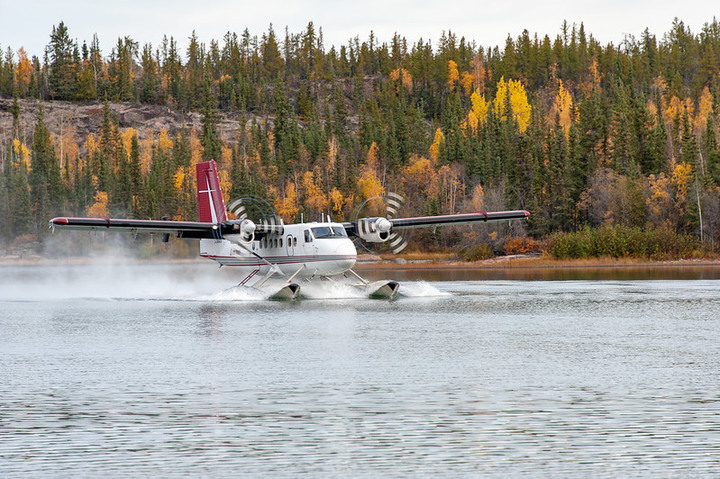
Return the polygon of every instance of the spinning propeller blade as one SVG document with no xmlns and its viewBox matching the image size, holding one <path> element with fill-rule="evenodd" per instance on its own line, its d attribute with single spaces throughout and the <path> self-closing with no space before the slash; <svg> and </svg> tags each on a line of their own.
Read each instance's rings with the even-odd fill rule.
<svg viewBox="0 0 720 479">
<path fill-rule="evenodd" d="M 235 215 L 238 219 L 242 220 L 247 219 L 248 215 L 242 198 L 231 201 L 227 206 L 227 210 Z"/>
<path fill-rule="evenodd" d="M 388 242 L 392 252 L 398 254 L 409 244 L 405 241 L 406 230 L 393 230 L 392 221 L 398 215 L 405 203 L 405 198 L 394 192 L 389 192 L 385 195 L 373 197 L 366 200 L 358 207 L 353 224 L 354 228 L 353 233 L 357 238 L 361 247 L 371 253 L 376 253 L 368 248 L 367 243 L 379 243 Z M 366 207 L 370 210 L 371 216 L 360 215 Z M 378 211 L 381 207 L 383 211 Z M 374 215 L 383 215 L 377 217 Z"/>
<path fill-rule="evenodd" d="M 397 193 L 389 192 L 386 196 L 387 205 L 386 210 L 386 217 L 390 220 L 396 217 L 399 210 L 401 209 L 405 202 L 405 198 Z M 405 231 L 399 230 L 393 230 L 388 240 L 393 253 L 396 254 L 404 250 L 408 243 L 405 239 Z"/>
</svg>

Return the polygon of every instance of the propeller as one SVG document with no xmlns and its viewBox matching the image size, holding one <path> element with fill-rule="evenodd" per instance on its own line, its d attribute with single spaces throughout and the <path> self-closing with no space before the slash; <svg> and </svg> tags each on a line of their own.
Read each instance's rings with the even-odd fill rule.
<svg viewBox="0 0 720 479">
<path fill-rule="evenodd" d="M 282 235 L 284 231 L 284 226 L 282 221 L 277 215 L 275 210 L 270 203 L 264 199 L 257 196 L 248 196 L 236 199 L 227 204 L 226 209 L 234 215 L 237 219 L 241 221 L 241 229 L 245 238 L 250 238 L 250 233 L 256 233 L 275 234 Z M 255 223 L 249 219 L 249 210 L 258 221 Z"/>
<path fill-rule="evenodd" d="M 358 243 L 362 248 L 372 254 L 376 253 L 366 247 L 365 242 L 374 243 L 387 242 L 392 252 L 396 254 L 402 251 L 408 245 L 405 236 L 407 230 L 393 231 L 391 219 L 396 218 L 405 203 L 405 198 L 397 193 L 390 192 L 385 195 L 373 197 L 366 200 L 357 208 L 354 220 L 356 227 L 356 236 L 364 241 Z M 362 214 L 365 209 L 371 209 L 370 213 L 378 216 L 373 218 Z"/>
<path fill-rule="evenodd" d="M 386 216 L 390 221 L 395 218 L 405 202 L 405 198 L 397 193 L 390 192 L 385 196 L 387 197 Z M 404 230 L 391 231 L 388 241 L 393 253 L 396 254 L 404 250 L 408 243 L 405 238 Z"/>
</svg>

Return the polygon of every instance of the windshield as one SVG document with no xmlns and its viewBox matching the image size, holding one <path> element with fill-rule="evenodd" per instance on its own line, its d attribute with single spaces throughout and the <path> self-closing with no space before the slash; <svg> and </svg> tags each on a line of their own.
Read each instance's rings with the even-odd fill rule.
<svg viewBox="0 0 720 479">
<path fill-rule="evenodd" d="M 312 234 L 317 239 L 338 238 L 342 238 L 347 237 L 345 229 L 341 226 L 324 226 L 318 227 L 311 228 Z"/>
</svg>

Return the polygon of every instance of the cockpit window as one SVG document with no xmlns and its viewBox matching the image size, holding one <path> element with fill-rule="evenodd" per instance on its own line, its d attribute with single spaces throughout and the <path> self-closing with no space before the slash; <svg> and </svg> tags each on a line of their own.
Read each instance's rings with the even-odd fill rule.
<svg viewBox="0 0 720 479">
<path fill-rule="evenodd" d="M 317 239 L 340 238 L 348 237 L 345 230 L 342 226 L 322 226 L 320 227 L 315 227 L 311 229 L 313 236 Z"/>
</svg>

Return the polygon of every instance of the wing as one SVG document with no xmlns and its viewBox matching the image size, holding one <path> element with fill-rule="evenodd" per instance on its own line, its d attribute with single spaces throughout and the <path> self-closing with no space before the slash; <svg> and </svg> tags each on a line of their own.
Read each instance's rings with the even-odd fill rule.
<svg viewBox="0 0 720 479">
<path fill-rule="evenodd" d="M 468 224 L 507 221 L 519 219 L 527 219 L 531 214 L 524 210 L 514 210 L 512 211 L 488 212 L 480 211 L 472 213 L 404 218 L 395 218 L 375 217 L 361 218 L 354 222 L 342 223 L 349 235 L 358 237 L 365 241 L 373 243 L 379 243 L 387 241 L 397 235 L 397 231 L 406 229 L 452 225 L 463 225 Z M 393 242 L 400 243 L 401 239 Z M 396 248 L 396 252 L 403 248 Z"/>
<path fill-rule="evenodd" d="M 175 221 L 167 220 L 147 220 L 125 219 L 97 218 L 57 217 L 49 221 L 51 228 L 102 231 L 110 230 L 167 234 L 174 234 L 180 238 L 190 238 L 194 239 L 209 238 L 219 238 L 222 232 L 221 225 L 204 222 Z"/>
<path fill-rule="evenodd" d="M 394 218 L 389 220 L 393 229 L 407 229 L 448 225 L 460 225 L 476 223 L 498 222 L 507 220 L 526 219 L 530 216 L 529 212 L 522 210 L 516 210 L 512 211 L 488 212 L 481 211 L 472 213 L 447 215 L 418 217 L 408 218 Z"/>
</svg>

